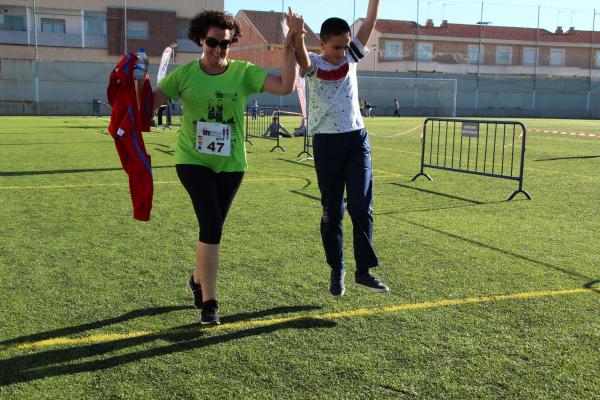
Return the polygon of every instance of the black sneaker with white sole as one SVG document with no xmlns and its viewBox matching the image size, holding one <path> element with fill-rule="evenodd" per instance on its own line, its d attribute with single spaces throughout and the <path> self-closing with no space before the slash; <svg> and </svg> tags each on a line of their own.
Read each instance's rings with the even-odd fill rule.
<svg viewBox="0 0 600 400">
<path fill-rule="evenodd" d="M 193 275 L 189 279 L 188 283 L 188 287 L 189 289 L 192 293 L 194 297 L 194 304 L 198 309 L 202 309 L 203 304 L 201 287 L 200 285 L 195 283 Z"/>
<path fill-rule="evenodd" d="M 220 323 L 219 311 L 218 306 L 218 302 L 215 300 L 209 300 L 205 302 L 204 301 L 200 315 L 201 313 L 200 323 L 203 325 L 219 325 Z"/>
<path fill-rule="evenodd" d="M 381 281 L 369 272 L 365 272 L 363 273 L 355 273 L 355 283 L 359 286 L 371 291 L 376 292 L 382 293 L 389 292 L 390 288 Z"/>
<path fill-rule="evenodd" d="M 333 298 L 340 298 L 344 295 L 345 291 L 345 284 L 344 280 L 345 274 L 345 268 L 339 269 L 335 269 L 331 268 L 330 279 L 329 291 Z"/>
</svg>

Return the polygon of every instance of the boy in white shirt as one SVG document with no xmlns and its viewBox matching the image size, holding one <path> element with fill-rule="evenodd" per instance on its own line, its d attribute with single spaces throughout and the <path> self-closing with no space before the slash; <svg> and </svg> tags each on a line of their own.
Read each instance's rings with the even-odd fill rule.
<svg viewBox="0 0 600 400">
<path fill-rule="evenodd" d="M 327 262 L 331 268 L 329 291 L 334 298 L 341 297 L 345 293 L 343 247 L 344 189 L 347 193 L 347 207 L 353 223 L 353 242 L 356 265 L 355 282 L 360 286 L 375 292 L 388 292 L 390 288 L 370 273 L 369 269 L 378 266 L 378 260 L 372 246 L 373 204 L 373 181 L 370 146 L 359 105 L 356 71 L 358 61 L 368 53 L 366 45 L 375 25 L 380 0 L 369 0 L 367 15 L 355 38 L 351 38 L 350 28 L 346 21 L 338 18 L 329 18 L 322 25 L 320 33 L 322 54 L 308 53 L 304 43 L 303 18 L 294 13 L 289 27 L 294 33 L 294 45 L 296 60 L 307 79 L 309 94 L 308 130 L 314 135 L 313 142 L 314 158 L 323 209 L 321 224 L 321 234 Z"/>
</svg>

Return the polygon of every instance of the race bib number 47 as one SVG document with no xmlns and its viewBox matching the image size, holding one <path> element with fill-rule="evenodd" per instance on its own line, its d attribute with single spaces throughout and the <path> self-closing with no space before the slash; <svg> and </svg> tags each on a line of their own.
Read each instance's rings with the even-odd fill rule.
<svg viewBox="0 0 600 400">
<path fill-rule="evenodd" d="M 231 149 L 231 128 L 229 125 L 217 123 L 211 123 L 198 121 L 196 129 L 196 150 L 201 153 L 210 154 L 220 156 L 229 156 Z"/>
</svg>

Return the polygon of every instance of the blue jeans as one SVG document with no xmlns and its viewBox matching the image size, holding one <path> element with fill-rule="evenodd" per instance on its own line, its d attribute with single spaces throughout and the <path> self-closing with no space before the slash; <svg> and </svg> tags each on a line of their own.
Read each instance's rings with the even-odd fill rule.
<svg viewBox="0 0 600 400">
<path fill-rule="evenodd" d="M 340 134 L 315 134 L 313 141 L 314 159 L 323 210 L 323 215 L 321 221 L 321 234 L 327 262 L 333 269 L 344 268 L 343 246 L 344 190 L 347 194 L 347 208 L 353 224 L 353 245 L 357 271 L 364 272 L 371 268 L 378 266 L 378 261 L 372 245 L 373 205 L 373 180 L 370 145 L 366 130 L 361 130 Z"/>
</svg>

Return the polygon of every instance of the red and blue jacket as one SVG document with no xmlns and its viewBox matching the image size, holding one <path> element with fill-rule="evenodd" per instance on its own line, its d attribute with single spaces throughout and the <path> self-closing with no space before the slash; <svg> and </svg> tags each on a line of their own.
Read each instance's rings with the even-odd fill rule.
<svg viewBox="0 0 600 400">
<path fill-rule="evenodd" d="M 138 220 L 145 221 L 149 220 L 152 205 L 153 185 L 150 156 L 147 154 L 143 140 L 142 132 L 149 132 L 153 108 L 152 88 L 147 74 L 144 83 L 139 108 L 133 76 L 134 65 L 137 61 L 137 57 L 130 53 L 122 58 L 111 73 L 107 93 L 108 102 L 112 107 L 111 118 L 108 130 L 115 141 L 115 145 L 123 168 L 129 177 L 129 186 L 134 212 L 133 217 Z"/>
</svg>

